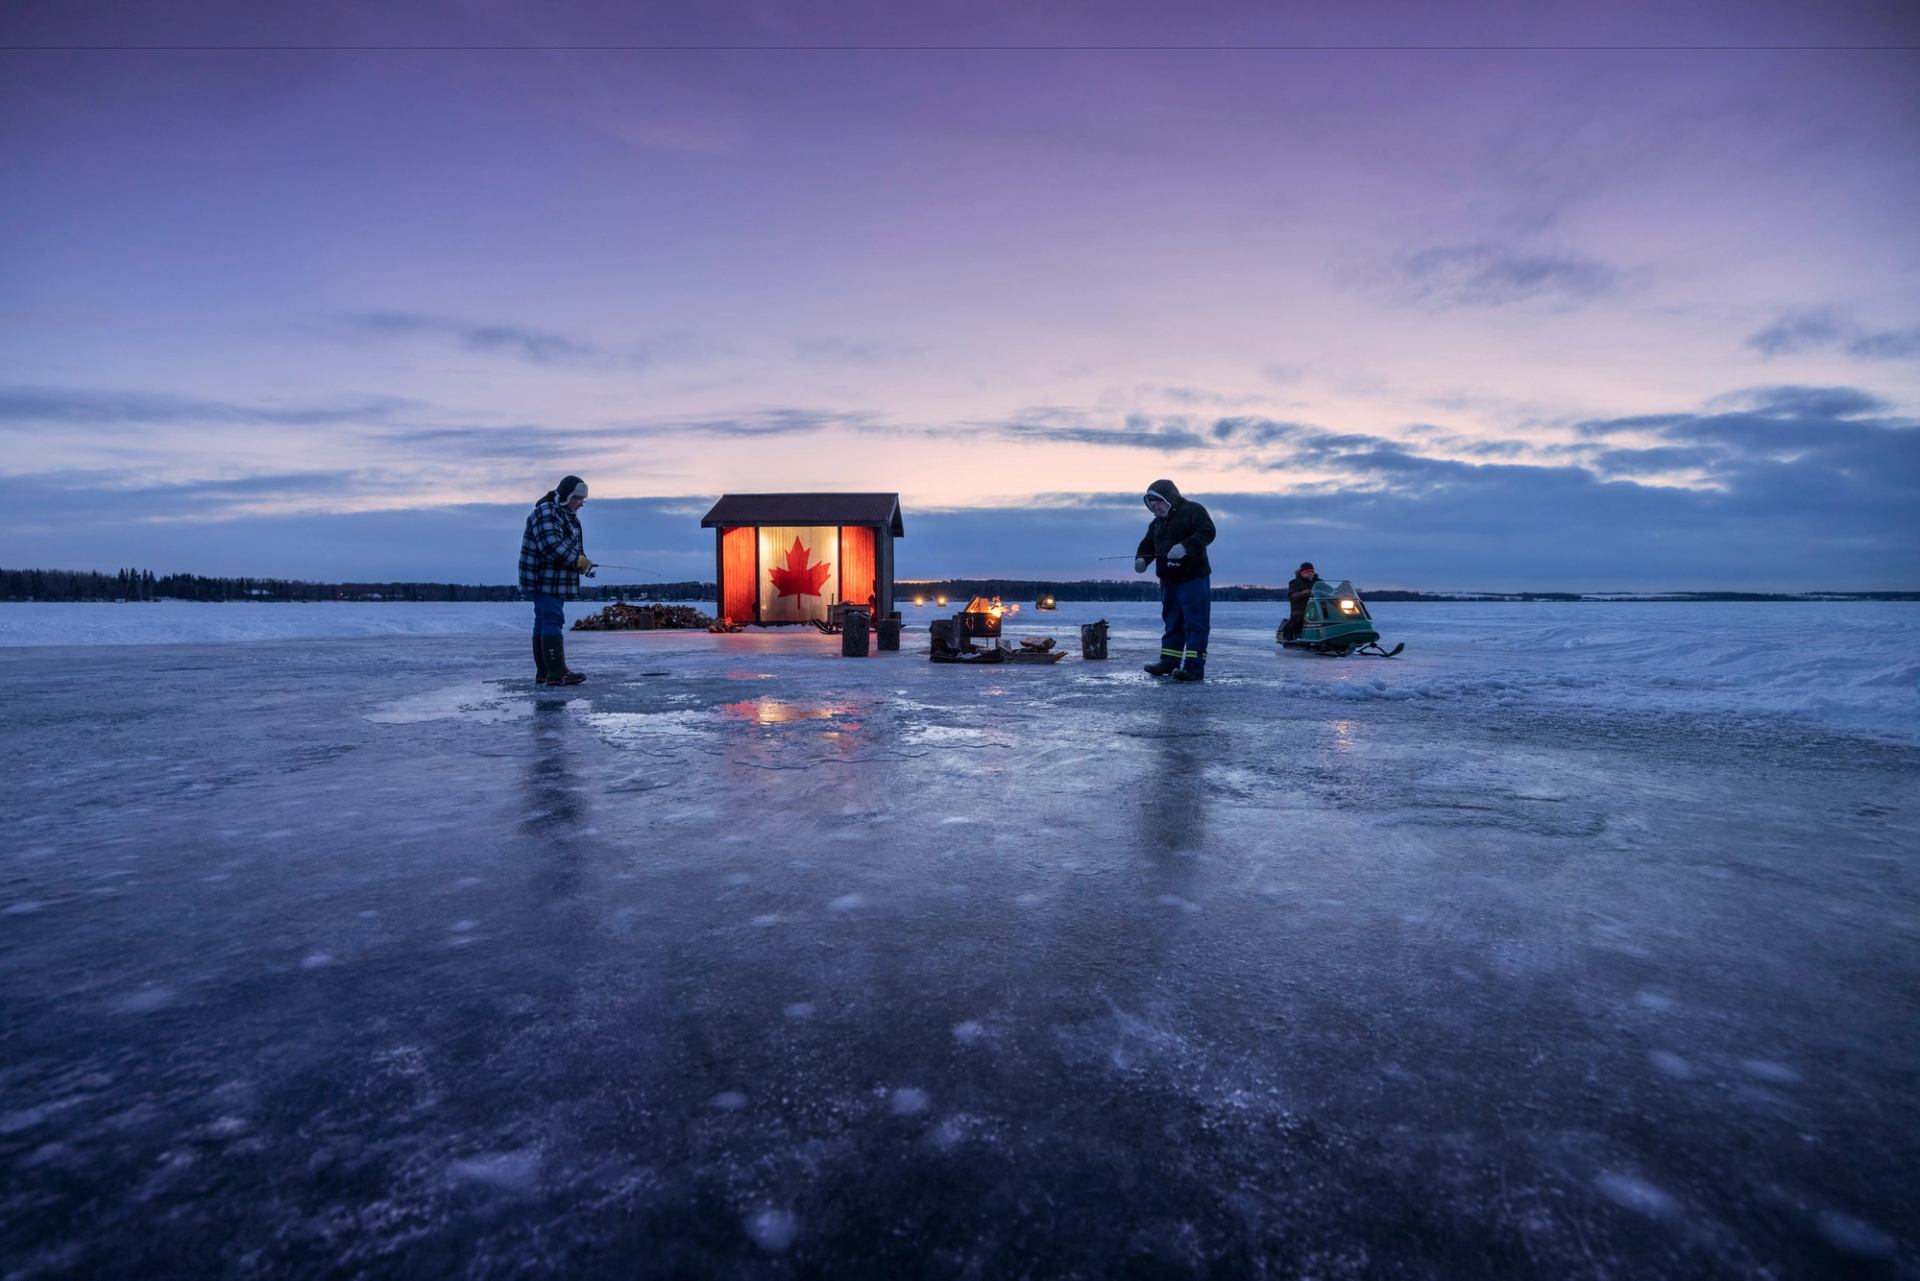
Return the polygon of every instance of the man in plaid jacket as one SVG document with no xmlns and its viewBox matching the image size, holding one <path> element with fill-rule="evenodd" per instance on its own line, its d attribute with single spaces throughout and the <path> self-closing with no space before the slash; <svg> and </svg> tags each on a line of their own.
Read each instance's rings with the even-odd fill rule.
<svg viewBox="0 0 1920 1281">
<path fill-rule="evenodd" d="M 576 598 L 581 574 L 590 572 L 594 565 L 585 554 L 583 532 L 577 514 L 588 496 L 588 487 L 579 477 L 569 475 L 537 502 L 526 521 L 519 561 L 519 586 L 532 597 L 535 616 L 533 640 L 537 684 L 558 686 L 583 684 L 585 676 L 567 669 L 564 653 L 564 600 Z"/>
</svg>

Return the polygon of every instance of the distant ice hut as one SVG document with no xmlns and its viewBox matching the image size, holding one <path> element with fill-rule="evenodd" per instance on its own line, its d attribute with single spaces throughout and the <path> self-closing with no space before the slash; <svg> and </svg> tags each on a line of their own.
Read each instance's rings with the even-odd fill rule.
<svg viewBox="0 0 1920 1281">
<path fill-rule="evenodd" d="M 897 493 L 724 494 L 703 519 L 701 527 L 716 529 L 717 595 L 720 613 L 738 623 L 831 622 L 834 605 L 864 605 L 874 599 L 880 618 L 893 609 L 894 540 L 905 536 Z"/>
</svg>

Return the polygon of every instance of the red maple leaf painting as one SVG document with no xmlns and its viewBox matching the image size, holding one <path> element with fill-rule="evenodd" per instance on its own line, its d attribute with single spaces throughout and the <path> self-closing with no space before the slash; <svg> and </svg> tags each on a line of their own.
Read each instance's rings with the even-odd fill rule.
<svg viewBox="0 0 1920 1281">
<path fill-rule="evenodd" d="M 830 563 L 824 562 L 812 566 L 808 564 L 809 554 L 797 536 L 786 556 L 786 567 L 771 569 L 770 575 L 779 597 L 795 596 L 799 597 L 820 595 L 822 586 L 830 573 Z"/>
</svg>

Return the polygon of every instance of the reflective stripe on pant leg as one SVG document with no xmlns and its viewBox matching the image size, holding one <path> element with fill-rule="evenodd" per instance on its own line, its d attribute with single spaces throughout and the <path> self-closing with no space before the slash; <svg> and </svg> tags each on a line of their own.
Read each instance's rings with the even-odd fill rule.
<svg viewBox="0 0 1920 1281">
<path fill-rule="evenodd" d="M 1179 661 L 1183 656 L 1186 627 L 1182 610 L 1178 585 L 1163 582 L 1161 586 L 1162 596 L 1163 635 L 1161 647 L 1161 657 Z"/>
</svg>

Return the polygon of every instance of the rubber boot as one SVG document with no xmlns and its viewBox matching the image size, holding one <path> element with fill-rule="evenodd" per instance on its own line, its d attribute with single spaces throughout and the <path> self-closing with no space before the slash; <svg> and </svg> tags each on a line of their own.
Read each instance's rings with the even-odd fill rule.
<svg viewBox="0 0 1920 1281">
<path fill-rule="evenodd" d="M 1158 677 L 1162 677 L 1174 674 L 1178 665 L 1177 661 L 1170 657 L 1163 657 L 1154 663 L 1146 665 L 1142 668 L 1147 674 Z"/>
<path fill-rule="evenodd" d="M 1204 663 L 1189 661 L 1178 670 L 1173 673 L 1173 679 L 1178 682 L 1189 683 L 1200 682 L 1204 680 Z"/>
<path fill-rule="evenodd" d="M 564 636 L 558 634 L 545 637 L 548 648 L 548 685 L 569 686 L 584 683 L 585 676 L 569 669 L 566 663 L 564 651 Z"/>
<path fill-rule="evenodd" d="M 536 631 L 533 635 L 532 647 L 536 665 L 536 685 L 544 685 L 548 683 L 548 662 L 543 637 Z"/>
</svg>

